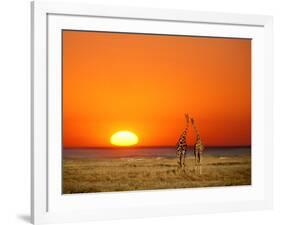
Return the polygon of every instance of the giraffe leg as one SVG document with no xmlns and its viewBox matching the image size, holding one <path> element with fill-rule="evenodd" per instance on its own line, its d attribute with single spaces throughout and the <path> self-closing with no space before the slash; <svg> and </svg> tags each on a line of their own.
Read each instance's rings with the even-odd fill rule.
<svg viewBox="0 0 281 225">
<path fill-rule="evenodd" d="M 203 174 L 202 173 L 202 169 L 201 160 L 201 152 L 198 152 L 199 164 L 199 175 Z"/>
<path fill-rule="evenodd" d="M 182 168 L 184 168 L 185 164 L 184 159 L 185 161 L 185 155 L 183 151 L 182 153 Z"/>
<path fill-rule="evenodd" d="M 199 172 L 200 174 L 200 156 L 198 150 L 197 152 L 197 174 Z"/>
<path fill-rule="evenodd" d="M 194 171 L 196 171 L 196 160 L 197 162 L 196 152 L 194 148 L 194 160 L 195 158 L 194 163 Z"/>
<path fill-rule="evenodd" d="M 194 163 L 194 171 L 196 174 L 197 170 L 197 152 L 194 148 L 194 160 L 195 158 Z"/>
<path fill-rule="evenodd" d="M 180 155 L 180 159 L 179 166 L 182 167 L 182 152 Z"/>
<path fill-rule="evenodd" d="M 185 162 L 186 152 L 184 152 L 183 155 L 183 169 L 185 166 Z"/>
<path fill-rule="evenodd" d="M 199 172 L 200 174 L 200 155 L 197 149 L 196 151 L 196 173 L 198 173 Z"/>
<path fill-rule="evenodd" d="M 180 157 L 181 155 L 179 151 L 177 149 L 177 156 L 176 154 L 177 158 L 177 162 L 179 168 L 180 166 Z"/>
</svg>

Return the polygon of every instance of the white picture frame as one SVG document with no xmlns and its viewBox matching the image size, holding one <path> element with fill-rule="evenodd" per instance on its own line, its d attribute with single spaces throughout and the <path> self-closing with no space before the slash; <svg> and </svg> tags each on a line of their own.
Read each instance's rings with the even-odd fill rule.
<svg viewBox="0 0 281 225">
<path fill-rule="evenodd" d="M 193 12 L 181 10 L 174 10 L 127 7 L 119 7 L 85 4 L 36 1 L 32 3 L 32 124 L 32 160 L 32 180 L 31 217 L 34 224 L 125 218 L 182 215 L 192 213 L 219 212 L 244 210 L 267 209 L 272 208 L 273 200 L 273 73 L 272 17 L 268 16 L 202 12 Z M 106 193 L 78 194 L 69 196 L 61 195 L 61 155 L 56 153 L 61 149 L 61 123 L 60 119 L 61 111 L 61 33 L 63 29 L 94 30 L 126 32 L 195 35 L 199 36 L 244 37 L 253 39 L 252 62 L 252 150 L 253 154 L 252 171 L 252 185 L 248 186 L 168 190 L 113 193 Z"/>
</svg>

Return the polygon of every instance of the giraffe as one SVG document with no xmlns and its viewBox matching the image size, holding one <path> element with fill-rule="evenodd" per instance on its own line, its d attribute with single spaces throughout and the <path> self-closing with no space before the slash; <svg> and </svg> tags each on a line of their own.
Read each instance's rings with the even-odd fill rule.
<svg viewBox="0 0 281 225">
<path fill-rule="evenodd" d="M 178 158 L 178 163 L 181 168 L 184 167 L 185 167 L 185 158 L 187 150 L 187 146 L 186 139 L 188 130 L 189 122 L 189 115 L 187 114 L 185 114 L 186 121 L 186 125 L 185 129 L 181 135 L 176 145 L 176 154 Z"/>
<path fill-rule="evenodd" d="M 200 166 L 199 170 L 200 168 L 200 174 L 201 172 L 201 165 L 202 155 L 204 150 L 204 146 L 202 141 L 198 130 L 195 124 L 195 122 L 193 118 L 191 118 L 191 123 L 196 134 L 196 141 L 194 145 L 194 150 L 195 162 L 195 166 L 199 165 Z"/>
</svg>

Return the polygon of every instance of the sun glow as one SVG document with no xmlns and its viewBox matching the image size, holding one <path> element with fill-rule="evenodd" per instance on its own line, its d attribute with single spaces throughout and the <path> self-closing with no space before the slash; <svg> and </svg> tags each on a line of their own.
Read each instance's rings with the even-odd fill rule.
<svg viewBox="0 0 281 225">
<path fill-rule="evenodd" d="M 137 136 L 137 135 L 130 131 L 119 131 L 112 135 L 110 141 L 112 145 L 121 146 L 131 146 L 136 144 L 140 141 L 139 140 Z"/>
</svg>

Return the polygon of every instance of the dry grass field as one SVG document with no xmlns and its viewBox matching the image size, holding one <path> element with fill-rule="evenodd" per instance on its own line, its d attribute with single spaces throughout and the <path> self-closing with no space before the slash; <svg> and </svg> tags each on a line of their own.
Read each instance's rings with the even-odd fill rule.
<svg viewBox="0 0 281 225">
<path fill-rule="evenodd" d="M 187 164 L 185 170 L 179 169 L 177 165 L 176 158 L 131 158 L 109 159 L 64 159 L 63 164 L 63 194 L 77 193 L 104 192 L 163 189 L 202 187 L 242 185 L 251 185 L 251 157 L 246 155 L 242 156 L 219 157 L 215 156 L 204 156 L 202 164 L 200 168 L 195 168 L 194 163 L 194 159 L 190 157 L 186 160 Z"/>
</svg>

